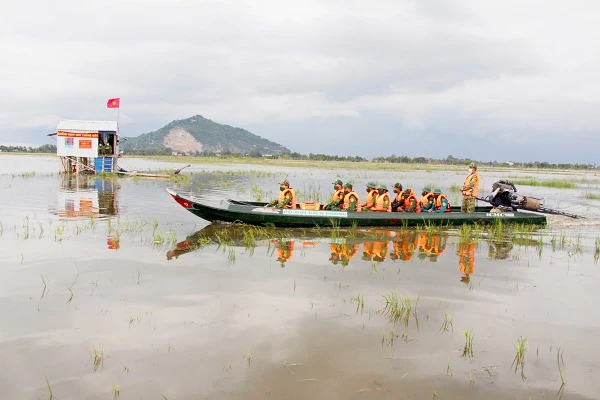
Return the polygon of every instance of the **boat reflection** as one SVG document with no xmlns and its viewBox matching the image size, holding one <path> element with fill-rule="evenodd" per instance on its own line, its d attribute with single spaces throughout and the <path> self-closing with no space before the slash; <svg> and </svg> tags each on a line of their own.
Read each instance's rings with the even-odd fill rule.
<svg viewBox="0 0 600 400">
<path fill-rule="evenodd" d="M 352 263 L 369 262 L 373 267 L 377 264 L 387 262 L 417 263 L 422 262 L 438 263 L 441 256 L 453 258 L 453 252 L 445 252 L 451 244 L 455 248 L 462 282 L 468 284 L 475 271 L 475 257 L 480 243 L 488 242 L 488 256 L 489 260 L 506 259 L 509 255 L 515 240 L 524 245 L 536 245 L 536 241 L 532 239 L 515 238 L 508 233 L 504 237 L 483 238 L 472 235 L 462 235 L 442 230 L 425 230 L 407 229 L 389 230 L 355 229 L 289 229 L 267 228 L 243 225 L 210 225 L 194 233 L 167 252 L 167 259 L 172 260 L 182 255 L 209 245 L 243 247 L 250 250 L 249 255 L 258 247 L 267 247 L 267 252 L 283 268 L 293 261 L 295 250 L 301 248 L 304 253 L 309 247 L 313 251 L 326 254 L 330 263 L 337 266 L 346 267 Z"/>
</svg>

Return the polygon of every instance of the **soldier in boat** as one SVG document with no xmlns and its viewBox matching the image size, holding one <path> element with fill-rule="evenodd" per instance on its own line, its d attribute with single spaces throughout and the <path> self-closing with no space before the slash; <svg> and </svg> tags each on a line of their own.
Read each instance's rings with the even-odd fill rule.
<svg viewBox="0 0 600 400">
<path fill-rule="evenodd" d="M 428 205 L 422 208 L 422 212 L 433 212 L 437 213 L 450 212 L 451 208 L 450 209 L 450 204 L 447 197 L 442 193 L 440 188 L 434 188 L 432 192 L 433 196 L 429 200 Z"/>
<path fill-rule="evenodd" d="M 344 193 L 345 193 L 341 207 L 343 210 L 361 212 L 361 207 L 360 200 L 356 192 L 353 191 L 353 185 L 349 182 L 344 185 Z"/>
<path fill-rule="evenodd" d="M 367 194 L 367 195 L 365 203 L 361 205 L 362 211 L 371 211 L 371 209 L 375 207 L 376 200 L 378 195 L 378 190 L 375 188 L 379 185 L 371 181 L 370 181 L 366 184 L 367 190 L 366 188 Z"/>
<path fill-rule="evenodd" d="M 480 182 L 480 177 L 477 173 L 477 166 L 474 162 L 469 165 L 469 174 L 466 178 L 462 187 L 461 186 L 461 190 L 463 197 L 461 208 L 461 212 L 474 213 L 476 204 L 476 199 L 478 195 L 479 186 Z"/>
<path fill-rule="evenodd" d="M 391 201 L 386 184 L 379 184 L 377 188 L 378 190 L 378 194 L 376 199 L 375 206 L 370 211 L 383 212 L 387 212 L 391 211 Z"/>
<path fill-rule="evenodd" d="M 412 188 L 408 188 L 404 190 L 402 197 L 402 202 L 401 209 L 406 212 L 421 212 L 420 203 L 415 194 Z"/>
<path fill-rule="evenodd" d="M 267 204 L 266 207 L 284 208 L 291 209 L 296 209 L 296 196 L 293 188 L 291 188 L 288 180 L 286 178 L 280 182 L 280 192 L 277 199 Z"/>
<path fill-rule="evenodd" d="M 391 210 L 392 212 L 396 212 L 403 211 L 403 199 L 402 201 L 403 195 L 403 189 L 401 183 L 397 182 L 398 183 L 395 183 L 393 188 L 393 192 L 395 195 L 394 199 L 391 204 Z"/>
<path fill-rule="evenodd" d="M 323 208 L 325 210 L 340 210 L 342 204 L 344 200 L 344 186 L 342 180 L 337 180 L 333 183 L 334 185 L 334 193 L 330 202 L 326 204 Z"/>
<path fill-rule="evenodd" d="M 426 186 L 422 188 L 422 193 L 421 202 L 420 206 L 421 210 L 428 205 L 431 199 L 432 196 L 433 198 L 433 193 L 431 192 L 431 188 L 428 186 Z"/>
</svg>

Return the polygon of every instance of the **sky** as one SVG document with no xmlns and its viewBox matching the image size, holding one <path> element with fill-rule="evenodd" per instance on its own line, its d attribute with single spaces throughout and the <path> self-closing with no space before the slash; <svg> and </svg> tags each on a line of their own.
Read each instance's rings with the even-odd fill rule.
<svg viewBox="0 0 600 400">
<path fill-rule="evenodd" d="M 23 1 L 4 6 L 0 18 L 0 144 L 42 144 L 54 142 L 45 135 L 55 131 L 60 119 L 119 120 L 122 136 L 134 136 L 156 130 L 172 121 L 199 114 L 218 123 L 239 127 L 283 145 L 296 152 L 368 157 L 401 155 L 443 158 L 449 155 L 483 161 L 545 161 L 559 163 L 597 163 L 600 144 L 600 23 L 600 2 L 593 0 L 493 0 L 379 0 L 375 2 L 344 0 L 179 1 L 175 0 Z M 120 110 L 105 108 L 108 98 L 121 98 Z"/>
</svg>

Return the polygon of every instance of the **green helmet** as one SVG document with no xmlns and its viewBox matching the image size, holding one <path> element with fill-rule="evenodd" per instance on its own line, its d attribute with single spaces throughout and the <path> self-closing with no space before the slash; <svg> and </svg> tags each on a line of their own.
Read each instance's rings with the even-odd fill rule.
<svg viewBox="0 0 600 400">
<path fill-rule="evenodd" d="M 427 186 L 426 186 L 424 187 L 423 187 L 422 191 L 424 192 L 431 193 L 431 187 Z"/>
<path fill-rule="evenodd" d="M 369 187 L 376 188 L 377 186 L 377 184 L 372 181 L 370 181 L 366 183 L 366 186 Z"/>
<path fill-rule="evenodd" d="M 442 192 L 440 188 L 434 188 L 432 191 L 432 193 L 437 194 L 441 194 Z"/>
<path fill-rule="evenodd" d="M 342 180 L 338 180 L 340 179 L 337 180 L 332 184 L 337 185 L 343 186 L 343 184 Z"/>
<path fill-rule="evenodd" d="M 387 190 L 387 186 L 384 184 L 382 183 L 378 185 L 377 188 L 378 189 L 383 189 Z"/>
<path fill-rule="evenodd" d="M 353 187 L 352 183 L 348 182 L 344 185 L 344 186 L 350 189 L 354 188 Z"/>
</svg>

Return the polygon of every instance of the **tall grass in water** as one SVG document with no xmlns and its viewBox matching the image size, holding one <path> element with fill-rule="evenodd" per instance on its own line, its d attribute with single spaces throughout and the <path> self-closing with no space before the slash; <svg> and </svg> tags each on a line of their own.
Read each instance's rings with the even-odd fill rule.
<svg viewBox="0 0 600 400">
<path fill-rule="evenodd" d="M 600 194 L 596 193 L 586 192 L 584 196 L 587 199 L 596 200 L 600 200 Z"/>
<path fill-rule="evenodd" d="M 93 359 L 93 372 L 96 372 L 98 368 L 103 366 L 103 348 L 102 343 L 98 342 L 98 348 L 94 347 L 93 345 L 91 355 Z"/>
<path fill-rule="evenodd" d="M 528 350 L 528 343 L 527 338 L 519 337 L 516 344 L 514 346 L 516 350 L 516 354 L 511 365 L 511 368 L 514 364 L 515 368 L 515 374 L 520 366 L 521 372 L 521 376 L 523 380 L 525 380 L 524 369 L 525 355 Z"/>
<path fill-rule="evenodd" d="M 360 310 L 361 315 L 362 314 L 364 310 L 364 296 L 360 295 L 355 296 L 357 297 L 351 297 L 350 299 L 352 303 L 356 303 L 357 307 L 356 310 L 357 315 Z"/>
<path fill-rule="evenodd" d="M 561 380 L 561 385 L 557 393 L 557 397 L 562 398 L 562 395 L 564 391 L 564 389 L 566 385 L 566 381 L 562 367 L 564 366 L 563 354 L 563 350 L 559 347 L 557 350 L 557 362 L 560 376 Z"/>
<path fill-rule="evenodd" d="M 413 305 L 412 301 L 409 296 L 399 296 L 395 293 L 390 293 L 383 296 L 386 302 L 385 307 L 377 312 L 381 315 L 386 316 L 392 323 L 403 323 L 407 328 L 410 320 L 411 312 L 414 317 L 418 329 L 417 305 L 420 299 L 420 294 Z"/>
<path fill-rule="evenodd" d="M 53 398 L 53 394 L 51 386 L 47 377 L 46 375 L 45 378 L 47 385 L 49 393 L 49 399 L 52 400 Z"/>
<path fill-rule="evenodd" d="M 512 180 L 512 183 L 516 185 L 531 186 L 545 187 L 556 188 L 577 188 L 577 184 L 570 180 L 561 180 L 557 179 L 549 180 L 538 180 L 534 178 L 529 179 L 518 179 Z"/>
<path fill-rule="evenodd" d="M 117 384 L 113 384 L 112 387 L 113 395 L 113 399 L 115 400 L 119 397 L 120 393 L 120 386 Z"/>
<path fill-rule="evenodd" d="M 451 329 L 453 332 L 453 315 L 446 312 L 444 314 L 444 320 L 439 330 L 443 332 L 447 332 Z"/>
<path fill-rule="evenodd" d="M 472 360 L 473 358 L 473 344 L 474 336 L 470 330 L 465 330 L 467 331 L 464 331 L 465 340 L 465 344 L 462 351 L 461 357 L 467 359 Z"/>
</svg>

